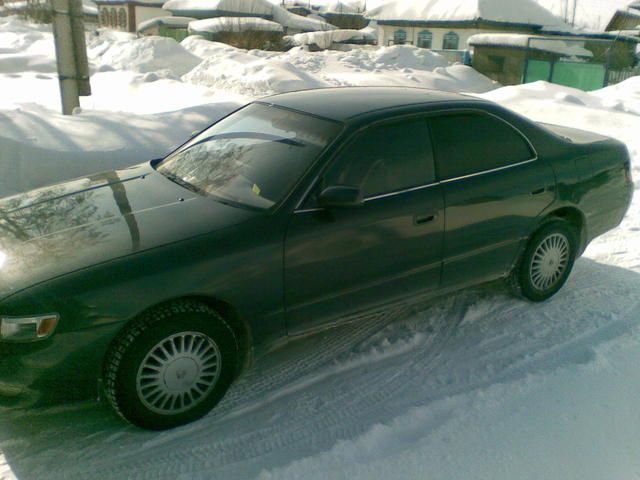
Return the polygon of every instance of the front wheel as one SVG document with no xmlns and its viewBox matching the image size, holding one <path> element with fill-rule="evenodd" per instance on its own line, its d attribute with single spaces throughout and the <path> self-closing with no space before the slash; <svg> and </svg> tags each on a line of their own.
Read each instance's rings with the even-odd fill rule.
<svg viewBox="0 0 640 480">
<path fill-rule="evenodd" d="M 545 225 L 536 232 L 531 239 L 519 263 L 511 274 L 510 281 L 513 290 L 520 295 L 534 302 L 544 301 L 556 294 L 562 287 L 568 278 L 573 267 L 577 251 L 577 243 L 575 231 L 569 223 L 563 220 L 555 220 Z"/>
<path fill-rule="evenodd" d="M 217 313 L 207 306 L 193 301 L 186 300 L 176 302 L 153 309 L 132 322 L 116 339 L 105 361 L 104 380 L 106 397 L 117 412 L 125 419 L 142 428 L 160 430 L 171 428 L 194 421 L 208 413 L 223 396 L 233 380 L 237 356 L 236 340 L 231 329 Z"/>
</svg>

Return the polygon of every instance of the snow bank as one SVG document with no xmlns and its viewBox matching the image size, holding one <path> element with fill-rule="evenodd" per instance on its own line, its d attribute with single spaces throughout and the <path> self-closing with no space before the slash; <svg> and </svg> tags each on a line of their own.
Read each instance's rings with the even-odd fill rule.
<svg viewBox="0 0 640 480">
<path fill-rule="evenodd" d="M 285 53 L 240 50 L 223 44 L 209 42 L 196 38 L 187 38 L 181 43 L 185 48 L 205 60 L 182 78 L 188 82 L 217 89 L 228 90 L 253 96 L 259 96 L 288 91 L 329 86 L 383 85 L 418 86 L 454 91 L 484 92 L 495 88 L 495 83 L 469 67 L 458 65 L 451 66 L 443 57 L 431 51 L 410 46 L 358 48 L 345 52 L 328 51 L 320 52 L 310 52 L 300 47 Z"/>
<path fill-rule="evenodd" d="M 92 40 L 89 46 L 89 52 L 92 61 L 96 63 L 99 69 L 109 68 L 119 70 L 128 70 L 143 73 L 161 71 L 168 71 L 175 75 L 180 76 L 190 71 L 200 63 L 201 59 L 191 54 L 172 38 L 152 36 L 140 38 L 136 38 L 132 35 L 124 35 L 115 38 L 109 33 L 106 39 L 98 38 Z"/>
<path fill-rule="evenodd" d="M 198 131 L 238 107 L 238 103 L 220 103 L 195 107 L 171 113 L 163 113 L 146 116 L 127 113 L 90 112 L 69 116 L 63 116 L 41 107 L 33 106 L 0 113 L 0 197 L 99 171 L 125 167 L 168 154 L 172 149 L 185 141 L 194 131 Z"/>
<path fill-rule="evenodd" d="M 325 87 L 327 83 L 307 73 L 288 62 L 281 60 L 260 58 L 246 63 L 241 56 L 241 61 L 231 58 L 221 60 L 209 58 L 184 77 L 185 81 L 196 84 L 210 86 L 256 97 L 282 92 Z"/>
</svg>

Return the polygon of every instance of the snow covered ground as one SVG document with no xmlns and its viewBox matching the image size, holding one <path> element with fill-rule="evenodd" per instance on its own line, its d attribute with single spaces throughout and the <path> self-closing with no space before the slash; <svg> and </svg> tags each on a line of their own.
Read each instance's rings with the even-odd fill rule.
<svg viewBox="0 0 640 480">
<path fill-rule="evenodd" d="M 240 380 L 218 408 L 204 420 L 168 433 L 143 432 L 125 425 L 105 407 L 89 403 L 36 411 L 0 413 L 0 478 L 37 479 L 49 478 L 250 479 L 454 479 L 640 479 L 640 369 L 640 198 L 638 194 L 623 225 L 593 243 L 558 296 L 543 305 L 512 299 L 499 283 L 470 289 L 408 311 L 386 312 L 301 340 L 267 356 Z M 534 119 L 609 134 L 626 142 L 632 155 L 637 190 L 640 185 L 640 76 L 620 85 L 589 93 L 543 83 L 501 89 L 467 67 L 447 64 L 440 56 L 408 47 L 370 48 L 348 52 L 309 53 L 299 49 L 283 54 L 241 50 L 191 37 L 180 44 L 162 39 L 131 40 L 124 34 L 105 33 L 90 40 L 93 96 L 82 100 L 82 110 L 70 118 L 59 115 L 50 32 L 45 28 L 26 24 L 14 18 L 0 18 L 0 197 L 53 181 L 160 156 L 195 131 L 254 97 L 297 88 L 332 85 L 415 85 L 480 94 Z"/>
</svg>

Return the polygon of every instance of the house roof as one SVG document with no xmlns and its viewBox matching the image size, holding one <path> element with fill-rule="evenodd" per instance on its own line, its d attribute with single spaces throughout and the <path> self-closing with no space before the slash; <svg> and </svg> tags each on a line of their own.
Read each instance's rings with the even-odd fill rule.
<svg viewBox="0 0 640 480">
<path fill-rule="evenodd" d="M 194 21 L 195 19 L 191 17 L 164 16 L 162 17 L 155 17 L 139 24 L 137 28 L 137 32 L 144 32 L 145 30 L 159 26 L 164 26 L 176 28 L 187 28 L 190 22 Z"/>
<path fill-rule="evenodd" d="M 403 22 L 462 22 L 485 21 L 504 24 L 527 25 L 538 28 L 551 27 L 570 31 L 571 27 L 533 0 L 461 0 L 393 0 L 368 12 L 367 16 L 381 23 L 398 21 Z"/>
<path fill-rule="evenodd" d="M 320 7 L 320 14 L 337 15 L 361 15 L 362 11 L 358 8 L 352 4 L 339 0 L 330 0 L 328 3 Z"/>
<path fill-rule="evenodd" d="M 257 17 L 276 22 L 285 27 L 302 31 L 319 31 L 335 29 L 335 27 L 326 22 L 315 19 L 293 14 L 280 6 L 272 3 L 267 0 L 169 0 L 164 4 L 163 9 L 171 11 L 174 15 L 191 16 L 202 18 L 225 17 Z"/>
</svg>

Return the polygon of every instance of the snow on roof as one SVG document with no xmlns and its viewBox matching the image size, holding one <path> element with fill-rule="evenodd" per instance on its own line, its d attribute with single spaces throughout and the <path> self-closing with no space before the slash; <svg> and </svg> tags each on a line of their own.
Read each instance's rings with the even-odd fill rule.
<svg viewBox="0 0 640 480">
<path fill-rule="evenodd" d="M 266 0 L 170 0 L 164 4 L 163 8 L 172 11 L 211 12 L 216 12 L 217 16 L 223 16 L 223 14 L 237 16 L 256 16 L 260 17 L 271 16 L 274 6 Z"/>
<path fill-rule="evenodd" d="M 513 24 L 530 25 L 538 27 L 547 26 L 561 27 L 563 30 L 572 28 L 533 0 L 405 0 L 393 0 L 368 12 L 368 17 L 381 22 L 403 21 L 408 22 L 438 22 L 449 21 L 454 22 L 483 20 L 502 23 Z"/>
<path fill-rule="evenodd" d="M 549 40 L 548 37 L 539 37 L 523 34 L 490 33 L 492 34 L 477 34 L 470 37 L 468 41 L 469 46 L 499 46 L 517 48 L 527 48 L 534 50 L 560 54 L 565 56 L 589 58 L 593 57 L 593 53 L 583 47 L 584 42 L 580 42 L 560 40 Z M 541 40 L 536 42 L 537 39 Z"/>
<path fill-rule="evenodd" d="M 276 5 L 273 10 L 273 20 L 288 28 L 305 32 L 335 30 L 336 27 L 322 20 L 302 16 L 294 14 L 281 7 Z"/>
<path fill-rule="evenodd" d="M 284 31 L 283 26 L 278 23 L 261 18 L 251 17 L 219 17 L 210 19 L 196 20 L 189 23 L 189 33 L 201 33 L 239 32 L 253 31 L 276 32 L 281 33 Z"/>
<path fill-rule="evenodd" d="M 140 32 L 159 26 L 165 26 L 177 28 L 187 28 L 190 22 L 191 22 L 197 19 L 191 17 L 169 16 L 164 16 L 162 17 L 156 17 L 140 23 L 137 28 L 137 31 Z"/>
<path fill-rule="evenodd" d="M 161 7 L 163 3 L 163 0 L 94 0 L 96 4 L 104 4 L 115 3 L 119 4 L 124 3 L 130 3 Z"/>
<path fill-rule="evenodd" d="M 315 32 L 303 33 L 292 36 L 293 43 L 298 46 L 309 45 L 316 45 L 323 49 L 329 49 L 333 43 L 355 41 L 370 40 L 374 38 L 369 32 L 361 30 L 345 29 L 336 30 L 321 32 Z"/>
<path fill-rule="evenodd" d="M 340 0 L 331 0 L 325 5 L 321 6 L 319 10 L 322 14 L 345 15 L 361 15 L 362 11 L 358 8 L 352 4 L 350 4 Z"/>
<path fill-rule="evenodd" d="M 285 27 L 302 31 L 316 31 L 331 30 L 336 28 L 326 22 L 293 14 L 280 6 L 271 3 L 267 0 L 169 0 L 164 4 L 163 8 L 177 15 L 195 16 L 206 15 L 212 17 L 258 17 L 274 21 Z"/>
</svg>

